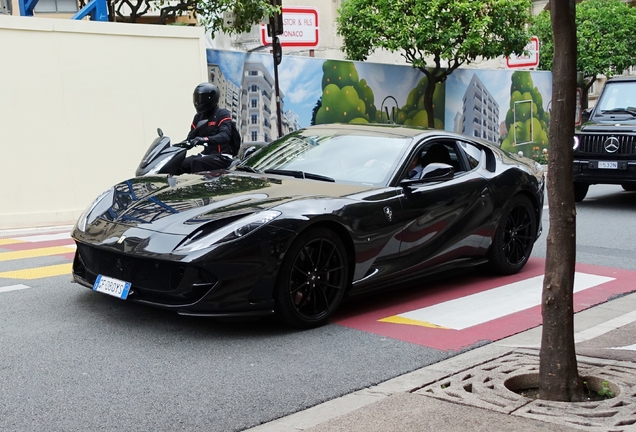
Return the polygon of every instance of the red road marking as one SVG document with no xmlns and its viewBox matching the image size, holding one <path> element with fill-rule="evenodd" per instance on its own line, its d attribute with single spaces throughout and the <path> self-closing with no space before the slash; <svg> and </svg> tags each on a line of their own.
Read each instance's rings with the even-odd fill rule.
<svg viewBox="0 0 636 432">
<path fill-rule="evenodd" d="M 383 322 L 378 320 L 402 313 L 462 297 L 544 274 L 545 260 L 533 257 L 519 274 L 502 277 L 489 277 L 473 275 L 445 279 L 437 281 L 421 290 L 409 289 L 402 292 L 396 291 L 389 295 L 385 294 L 375 302 L 371 299 L 344 308 L 332 321 L 337 324 L 404 341 L 443 350 L 459 350 L 481 341 L 495 341 L 540 325 L 542 321 L 541 314 L 541 307 L 537 306 L 462 330 L 442 329 Z M 574 311 L 578 312 L 606 301 L 614 295 L 636 291 L 636 272 L 632 271 L 581 264 L 577 264 L 575 271 L 611 277 L 616 279 L 574 294 Z"/>
</svg>

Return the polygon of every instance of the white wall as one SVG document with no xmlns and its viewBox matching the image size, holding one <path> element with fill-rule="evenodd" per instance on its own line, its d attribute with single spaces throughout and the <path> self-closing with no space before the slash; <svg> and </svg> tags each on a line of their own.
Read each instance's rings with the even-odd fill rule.
<svg viewBox="0 0 636 432">
<path fill-rule="evenodd" d="M 159 26 L 11 16 L 0 16 L 0 228 L 27 227 L 73 223 L 86 206 L 101 192 L 117 182 L 133 176 L 135 169 L 160 127 L 175 140 L 184 139 L 194 113 L 191 94 L 196 85 L 207 80 L 204 32 L 201 28 L 177 26 Z"/>
</svg>

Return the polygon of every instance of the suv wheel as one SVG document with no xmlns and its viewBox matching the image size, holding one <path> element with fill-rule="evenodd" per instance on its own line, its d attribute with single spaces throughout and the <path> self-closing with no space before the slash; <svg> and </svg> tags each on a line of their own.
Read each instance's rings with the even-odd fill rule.
<svg viewBox="0 0 636 432">
<path fill-rule="evenodd" d="M 636 185 L 634 184 L 621 184 L 622 188 L 626 191 L 636 191 Z"/>
<path fill-rule="evenodd" d="M 589 188 L 589 184 L 579 183 L 574 182 L 574 198 L 576 203 L 583 201 L 585 197 L 587 194 Z"/>
</svg>

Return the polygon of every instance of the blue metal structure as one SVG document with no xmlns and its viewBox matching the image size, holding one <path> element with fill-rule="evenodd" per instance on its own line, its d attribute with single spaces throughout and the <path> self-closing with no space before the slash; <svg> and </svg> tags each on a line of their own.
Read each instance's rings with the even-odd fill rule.
<svg viewBox="0 0 636 432">
<path fill-rule="evenodd" d="M 90 14 L 91 20 L 96 21 L 108 21 L 108 11 L 107 7 L 106 0 L 90 0 L 87 4 L 74 15 L 70 19 L 80 20 Z"/>
<path fill-rule="evenodd" d="M 108 21 L 108 12 L 106 0 L 90 0 L 87 4 L 74 15 L 70 18 L 74 20 L 80 20 L 89 15 L 92 21 Z M 34 9 L 38 2 L 38 0 L 18 0 L 21 16 L 33 16 Z"/>
</svg>

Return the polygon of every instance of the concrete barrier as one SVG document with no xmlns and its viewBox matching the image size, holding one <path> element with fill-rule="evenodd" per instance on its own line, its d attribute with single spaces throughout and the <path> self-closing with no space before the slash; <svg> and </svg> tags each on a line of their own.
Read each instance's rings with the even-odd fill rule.
<svg viewBox="0 0 636 432">
<path fill-rule="evenodd" d="M 0 15 L 0 229 L 68 224 L 73 223 L 86 206 L 101 192 L 117 182 L 133 176 L 135 169 L 160 127 L 176 141 L 186 137 L 193 114 L 192 91 L 197 84 L 208 80 L 203 28 L 196 27 L 144 25 L 11 16 Z"/>
</svg>

